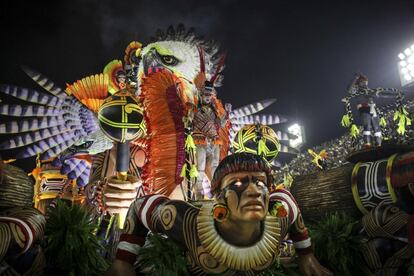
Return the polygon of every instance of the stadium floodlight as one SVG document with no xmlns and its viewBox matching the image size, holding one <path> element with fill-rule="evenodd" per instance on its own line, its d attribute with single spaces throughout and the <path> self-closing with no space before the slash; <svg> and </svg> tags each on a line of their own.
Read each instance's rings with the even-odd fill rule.
<svg viewBox="0 0 414 276">
<path fill-rule="evenodd" d="M 413 44 L 409 47 L 405 48 L 402 52 L 398 54 L 399 61 L 398 62 L 398 66 L 401 83 L 402 86 L 405 87 L 409 86 L 414 85 L 414 44 Z"/>
<path fill-rule="evenodd" d="M 288 133 L 292 134 L 296 136 L 295 138 L 289 139 L 289 143 L 290 147 L 299 149 L 298 148 L 304 143 L 304 131 L 303 127 L 296 123 L 294 123 L 294 124 L 288 127 Z"/>
</svg>

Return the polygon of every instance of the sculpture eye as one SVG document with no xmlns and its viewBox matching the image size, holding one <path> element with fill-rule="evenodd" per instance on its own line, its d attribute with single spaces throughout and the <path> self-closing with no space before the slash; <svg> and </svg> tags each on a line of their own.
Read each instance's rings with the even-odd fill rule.
<svg viewBox="0 0 414 276">
<path fill-rule="evenodd" d="M 239 187 L 243 184 L 242 183 L 239 179 L 235 182 L 234 181 L 234 185 L 237 187 Z"/>
<path fill-rule="evenodd" d="M 259 188 L 263 188 L 266 187 L 265 183 L 261 180 L 257 180 L 256 182 L 256 186 L 261 187 Z"/>
<path fill-rule="evenodd" d="M 162 57 L 161 55 L 162 62 L 166 64 L 166 65 L 170 65 L 173 66 L 177 64 L 178 63 L 178 59 L 173 56 L 169 55 L 163 55 Z"/>
</svg>

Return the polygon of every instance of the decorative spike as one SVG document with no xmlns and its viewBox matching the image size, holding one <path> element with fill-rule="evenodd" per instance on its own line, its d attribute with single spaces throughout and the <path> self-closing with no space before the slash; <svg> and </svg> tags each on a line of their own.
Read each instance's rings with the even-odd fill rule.
<svg viewBox="0 0 414 276">
<path fill-rule="evenodd" d="M 66 97 L 66 95 L 62 89 L 54 84 L 54 83 L 45 76 L 42 74 L 33 70 L 26 66 L 23 66 L 22 68 L 24 72 L 42 87 L 47 91 L 56 96 L 62 98 Z"/>
<path fill-rule="evenodd" d="M 167 38 L 174 38 L 175 35 L 175 31 L 173 26 L 171 25 L 170 25 L 167 30 Z"/>
<path fill-rule="evenodd" d="M 177 35 L 178 36 L 180 37 L 184 35 L 185 31 L 185 29 L 184 25 L 180 23 L 178 26 L 176 31 Z"/>
<path fill-rule="evenodd" d="M 156 35 L 157 39 L 162 40 L 164 40 L 165 36 L 164 32 L 160 29 L 159 28 L 156 32 Z"/>
<path fill-rule="evenodd" d="M 6 94 L 24 101 L 45 105 L 52 106 L 58 106 L 62 104 L 63 102 L 62 100 L 54 96 L 47 94 L 39 92 L 38 91 L 25 88 L 23 88 L 11 85 L 0 85 L 0 92 Z"/>
<path fill-rule="evenodd" d="M 35 117 L 52 116 L 56 116 L 61 114 L 62 110 L 57 108 L 41 106 L 23 105 L 15 105 L 3 104 L 5 105 L 0 105 L 0 114 L 2 115 L 18 117 Z"/>
<path fill-rule="evenodd" d="M 0 133 L 7 134 L 17 133 L 31 131 L 52 127 L 66 123 L 61 117 L 44 117 L 42 118 L 29 118 L 24 120 L 18 121 L 12 121 L 0 124 Z"/>
<path fill-rule="evenodd" d="M 189 39 L 190 38 L 195 37 L 195 33 L 194 28 L 191 27 L 188 31 L 186 35 L 185 34 L 185 38 Z"/>
<path fill-rule="evenodd" d="M 19 135 L 13 137 L 7 140 L 0 144 L 0 149 L 10 149 L 25 146 L 36 142 L 42 140 L 49 138 L 58 134 L 61 134 L 68 131 L 68 130 L 65 126 L 59 125 L 60 126 L 43 129 L 33 132 L 23 133 Z"/>
<path fill-rule="evenodd" d="M 288 119 L 284 117 L 280 117 L 279 115 L 275 114 L 271 114 L 265 115 L 267 114 L 264 114 L 260 115 L 252 115 L 245 117 L 246 119 L 247 124 L 261 123 L 263 125 L 274 125 L 287 122 L 289 120 Z"/>
</svg>

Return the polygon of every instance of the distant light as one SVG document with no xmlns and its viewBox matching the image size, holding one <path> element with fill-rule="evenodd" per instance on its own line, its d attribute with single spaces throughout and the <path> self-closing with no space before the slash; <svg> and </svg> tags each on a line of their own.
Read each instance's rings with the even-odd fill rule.
<svg viewBox="0 0 414 276">
<path fill-rule="evenodd" d="M 414 85 L 414 45 L 412 42 L 408 48 L 406 45 L 406 47 L 403 51 L 398 54 L 399 61 L 398 62 L 398 69 L 400 77 L 401 85 L 404 87 Z"/>
<path fill-rule="evenodd" d="M 293 139 L 289 139 L 289 143 L 290 147 L 295 148 L 296 148 L 303 144 L 303 127 L 296 123 L 288 127 L 288 132 L 291 134 L 295 135 L 297 138 Z"/>
</svg>

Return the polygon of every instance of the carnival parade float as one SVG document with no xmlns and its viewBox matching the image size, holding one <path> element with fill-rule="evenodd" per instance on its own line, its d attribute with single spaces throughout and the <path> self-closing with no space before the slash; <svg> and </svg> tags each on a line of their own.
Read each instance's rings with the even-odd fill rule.
<svg viewBox="0 0 414 276">
<path fill-rule="evenodd" d="M 349 275 L 403 275 L 411 269 L 414 252 L 414 132 L 411 125 L 413 102 L 404 100 L 403 91 L 391 88 L 369 88 L 367 76 L 357 74 L 343 99 L 345 113 L 341 123 L 351 131 L 339 138 L 304 151 L 288 142 L 297 137 L 282 126 L 291 119 L 287 116 L 259 113 L 277 101 L 273 97 L 235 108 L 219 99 L 224 77 L 226 55 L 215 42 L 202 39 L 192 30 L 179 25 L 158 31 L 151 42 L 129 42 L 122 60 L 116 59 L 89 75 L 63 85 L 55 83 L 42 73 L 28 67 L 22 69 L 38 86 L 29 88 L 5 84 L 0 85 L 1 144 L 0 191 L 0 274 L 9 275 Z M 35 165 L 29 175 L 13 164 L 14 159 L 36 158 Z M 354 117 L 351 104 L 356 98 L 364 100 L 357 108 L 363 122 L 359 126 Z M 382 97 L 394 99 L 392 104 L 378 107 L 373 100 Z M 290 156 L 284 167 L 278 159 L 284 153 Z"/>
</svg>

